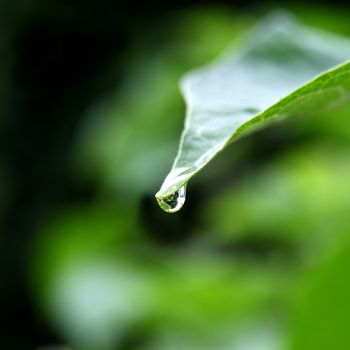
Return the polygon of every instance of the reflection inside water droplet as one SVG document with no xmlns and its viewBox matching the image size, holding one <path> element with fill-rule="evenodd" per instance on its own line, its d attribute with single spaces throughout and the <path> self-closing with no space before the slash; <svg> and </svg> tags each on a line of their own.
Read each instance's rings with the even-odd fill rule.
<svg viewBox="0 0 350 350">
<path fill-rule="evenodd" d="M 159 205 L 165 212 L 172 213 L 176 212 L 180 210 L 184 204 L 186 197 L 186 187 L 185 185 L 181 187 L 181 188 L 165 198 L 157 199 Z"/>
</svg>

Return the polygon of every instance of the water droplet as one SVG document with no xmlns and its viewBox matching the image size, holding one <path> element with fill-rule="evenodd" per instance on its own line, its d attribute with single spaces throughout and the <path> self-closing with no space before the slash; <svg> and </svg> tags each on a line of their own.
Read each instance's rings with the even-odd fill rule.
<svg viewBox="0 0 350 350">
<path fill-rule="evenodd" d="M 165 212 L 172 213 L 179 211 L 181 209 L 185 202 L 186 196 L 186 185 L 185 185 L 181 187 L 181 188 L 170 195 L 164 198 L 157 198 L 157 200 L 159 205 Z"/>
</svg>

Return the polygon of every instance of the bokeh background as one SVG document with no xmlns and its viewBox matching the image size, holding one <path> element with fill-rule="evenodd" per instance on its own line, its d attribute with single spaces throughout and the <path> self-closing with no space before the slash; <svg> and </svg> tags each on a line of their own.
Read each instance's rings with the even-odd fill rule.
<svg viewBox="0 0 350 350">
<path fill-rule="evenodd" d="M 169 215 L 160 210 L 153 198 L 174 158 L 184 118 L 185 106 L 178 89 L 178 80 L 182 74 L 211 60 L 270 10 L 282 7 L 293 12 L 303 23 L 350 37 L 350 9 L 338 2 L 278 3 L 263 1 L 234 2 L 230 1 L 127 2 L 122 4 L 108 0 L 81 1 L 0 0 L 0 349 L 74 350 L 215 350 L 350 349 L 350 161 L 350 105 L 330 111 L 320 111 L 310 118 L 293 120 L 242 139 L 223 153 L 190 183 L 186 205 L 179 214 Z"/>
</svg>

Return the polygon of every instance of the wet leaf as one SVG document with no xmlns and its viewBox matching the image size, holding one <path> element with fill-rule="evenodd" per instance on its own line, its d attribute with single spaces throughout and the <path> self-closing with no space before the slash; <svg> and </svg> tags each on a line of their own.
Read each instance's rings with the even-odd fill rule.
<svg viewBox="0 0 350 350">
<path fill-rule="evenodd" d="M 187 104 L 187 116 L 177 155 L 172 168 L 156 196 L 157 200 L 161 203 L 183 186 L 221 151 L 237 138 L 274 122 L 278 122 L 287 118 L 310 114 L 335 106 L 349 99 L 350 95 L 350 53 L 350 40 L 331 34 L 303 26 L 287 13 L 278 12 L 268 16 L 259 23 L 246 38 L 245 43 L 239 51 L 231 52 L 205 67 L 189 73 L 181 80 L 181 89 Z"/>
</svg>

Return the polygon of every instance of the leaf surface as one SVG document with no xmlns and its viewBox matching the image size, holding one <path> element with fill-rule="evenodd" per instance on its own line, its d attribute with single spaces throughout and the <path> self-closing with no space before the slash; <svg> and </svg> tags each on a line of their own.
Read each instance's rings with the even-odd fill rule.
<svg viewBox="0 0 350 350">
<path fill-rule="evenodd" d="M 181 89 L 187 105 L 187 114 L 178 152 L 172 167 L 156 197 L 160 204 L 169 198 L 173 200 L 173 195 L 230 143 L 239 137 L 274 122 L 278 122 L 290 117 L 315 113 L 321 109 L 332 107 L 348 100 L 350 96 L 350 52 L 350 40 L 325 32 L 303 26 L 290 14 L 278 12 L 268 15 L 249 33 L 239 51 L 230 52 L 208 65 L 187 74 L 181 81 Z"/>
</svg>

